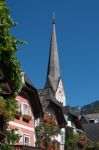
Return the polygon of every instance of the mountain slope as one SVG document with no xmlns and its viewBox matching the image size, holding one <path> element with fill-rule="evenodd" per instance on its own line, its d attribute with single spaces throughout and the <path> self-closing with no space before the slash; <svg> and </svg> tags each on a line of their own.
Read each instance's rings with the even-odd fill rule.
<svg viewBox="0 0 99 150">
<path fill-rule="evenodd" d="M 99 113 L 99 101 L 94 101 L 96 102 L 93 102 L 87 105 L 85 105 L 82 107 L 77 107 L 79 106 L 75 107 L 72 108 L 74 112 L 78 115 L 81 115 L 93 113 Z"/>
</svg>

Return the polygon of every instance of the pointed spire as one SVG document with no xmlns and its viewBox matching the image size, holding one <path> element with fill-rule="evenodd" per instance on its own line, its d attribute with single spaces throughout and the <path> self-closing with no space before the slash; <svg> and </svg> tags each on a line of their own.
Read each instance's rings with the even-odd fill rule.
<svg viewBox="0 0 99 150">
<path fill-rule="evenodd" d="M 55 13 L 53 12 L 52 24 L 55 24 Z"/>
<path fill-rule="evenodd" d="M 57 44 L 56 35 L 55 20 L 55 15 L 53 15 L 52 24 L 52 33 L 51 38 L 50 49 L 49 62 L 48 67 L 48 71 L 47 76 L 46 83 L 45 87 L 52 87 L 54 91 L 55 92 L 56 92 L 56 88 L 57 88 L 60 77 L 60 71 L 59 62 L 58 51 Z"/>
</svg>

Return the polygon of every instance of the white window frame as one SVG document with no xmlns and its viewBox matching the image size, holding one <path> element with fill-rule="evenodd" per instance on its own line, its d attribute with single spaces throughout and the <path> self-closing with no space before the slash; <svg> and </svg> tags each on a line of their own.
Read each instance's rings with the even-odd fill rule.
<svg viewBox="0 0 99 150">
<path fill-rule="evenodd" d="M 30 135 L 24 134 L 23 135 L 23 144 L 26 145 L 30 145 Z M 25 143 L 25 138 L 28 138 L 29 139 L 29 143 Z"/>
<path fill-rule="evenodd" d="M 65 143 L 65 131 L 61 131 L 61 143 Z"/>
<path fill-rule="evenodd" d="M 22 103 L 22 114 L 25 115 L 31 115 L 30 111 L 31 113 L 30 109 L 30 106 L 26 103 Z M 28 109 L 28 114 L 24 113 L 24 105 L 27 105 Z"/>
<path fill-rule="evenodd" d="M 39 126 L 40 122 L 40 118 L 36 118 L 38 119 L 35 119 L 35 127 L 38 126 Z"/>
</svg>

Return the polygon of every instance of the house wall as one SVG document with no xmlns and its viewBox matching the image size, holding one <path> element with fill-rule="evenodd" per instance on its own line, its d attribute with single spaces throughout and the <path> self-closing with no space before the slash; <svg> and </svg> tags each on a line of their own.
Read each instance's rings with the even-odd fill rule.
<svg viewBox="0 0 99 150">
<path fill-rule="evenodd" d="M 60 134 L 56 135 L 58 136 L 53 136 L 52 139 L 53 141 L 54 139 L 57 140 L 60 144 L 60 150 L 64 150 L 65 138 L 65 128 L 61 128 L 63 129 L 60 129 Z M 56 118 L 56 116 L 54 108 L 50 106 L 48 106 L 46 110 L 46 112 L 50 114 L 50 115 L 55 117 Z M 58 126 L 58 121 L 57 124 Z M 57 121 L 58 120 L 56 120 L 56 121 Z"/>
<path fill-rule="evenodd" d="M 20 96 L 17 96 L 16 99 L 19 103 L 21 107 L 20 106 L 21 113 L 22 115 L 18 118 L 20 119 L 15 119 L 14 121 L 10 121 L 9 124 L 8 129 L 16 129 L 16 132 L 20 134 L 21 134 L 22 137 L 21 138 L 18 144 L 22 145 L 26 145 L 24 141 L 24 140 L 26 136 L 29 140 L 29 144 L 30 146 L 34 146 L 35 143 L 34 142 L 35 138 L 34 140 L 35 136 L 34 129 L 34 118 L 32 113 L 31 108 L 29 104 L 28 99 L 26 99 Z M 23 119 L 23 104 L 29 105 L 28 106 L 31 118 L 32 119 L 28 121 L 24 120 Z"/>
</svg>

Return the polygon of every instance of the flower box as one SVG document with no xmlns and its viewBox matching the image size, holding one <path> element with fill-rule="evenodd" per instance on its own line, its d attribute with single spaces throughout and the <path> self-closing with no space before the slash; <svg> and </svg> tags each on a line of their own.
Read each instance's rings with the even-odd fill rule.
<svg viewBox="0 0 99 150">
<path fill-rule="evenodd" d="M 17 111 L 15 116 L 16 118 L 20 118 L 22 114 L 21 112 Z"/>
<path fill-rule="evenodd" d="M 30 121 L 31 120 L 31 116 L 29 115 L 24 114 L 23 117 L 24 120 Z"/>
</svg>

